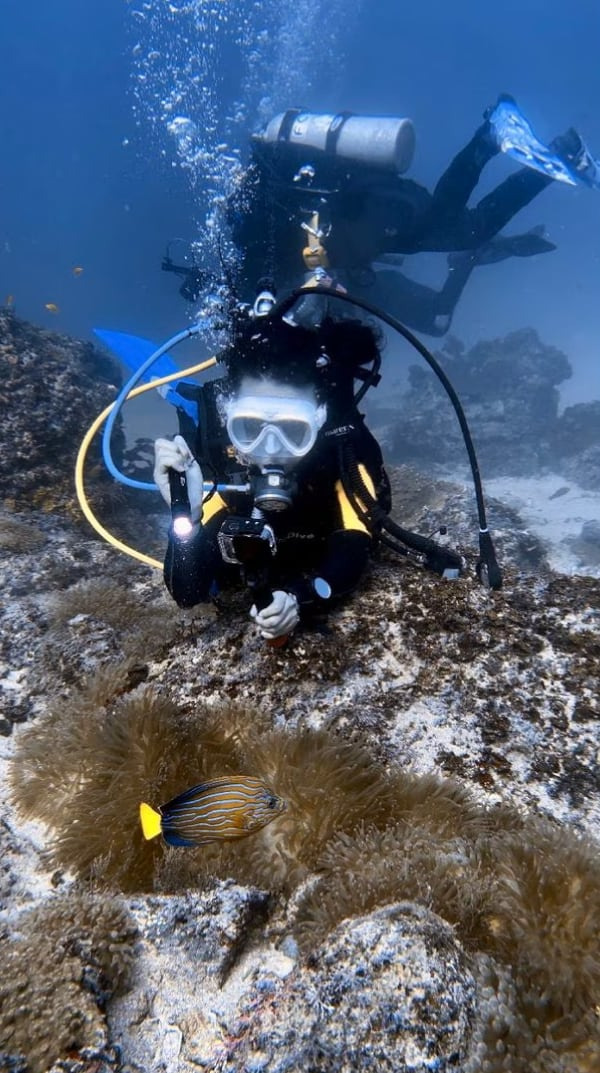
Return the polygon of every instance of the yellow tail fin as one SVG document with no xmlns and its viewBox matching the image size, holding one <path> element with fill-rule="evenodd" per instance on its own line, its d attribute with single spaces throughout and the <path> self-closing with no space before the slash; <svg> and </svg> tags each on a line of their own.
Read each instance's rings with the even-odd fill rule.
<svg viewBox="0 0 600 1073">
<path fill-rule="evenodd" d="M 146 803 L 140 803 L 140 818 L 143 834 L 146 840 L 152 839 L 161 833 L 161 814 Z"/>
</svg>

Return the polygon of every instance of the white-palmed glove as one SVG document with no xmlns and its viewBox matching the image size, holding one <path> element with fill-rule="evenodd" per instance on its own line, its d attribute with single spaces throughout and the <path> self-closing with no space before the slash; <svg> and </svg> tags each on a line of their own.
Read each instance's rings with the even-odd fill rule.
<svg viewBox="0 0 600 1073">
<path fill-rule="evenodd" d="M 273 594 L 273 601 L 259 612 L 254 604 L 249 612 L 264 638 L 271 640 L 290 634 L 295 628 L 299 621 L 299 608 L 297 598 L 292 594 L 282 590 L 275 590 Z"/>
<path fill-rule="evenodd" d="M 171 500 L 168 470 L 173 469 L 179 472 L 185 472 L 187 483 L 187 490 L 190 503 L 191 520 L 195 524 L 200 521 L 202 511 L 203 489 L 203 477 L 201 469 L 198 463 L 194 458 L 184 438 L 180 435 L 176 435 L 173 440 L 158 438 L 155 442 L 155 462 L 153 474 L 156 483 L 165 502 L 170 506 Z"/>
</svg>

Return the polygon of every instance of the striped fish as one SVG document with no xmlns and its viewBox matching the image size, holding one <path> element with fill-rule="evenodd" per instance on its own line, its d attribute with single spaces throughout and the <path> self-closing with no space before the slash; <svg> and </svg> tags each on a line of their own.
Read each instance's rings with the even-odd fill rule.
<svg viewBox="0 0 600 1073">
<path fill-rule="evenodd" d="M 198 784 L 156 809 L 145 803 L 140 804 L 140 818 L 144 837 L 149 840 L 161 834 L 168 844 L 174 846 L 192 846 L 245 837 L 268 824 L 285 810 L 287 804 L 259 779 L 246 776 L 227 776 Z"/>
</svg>

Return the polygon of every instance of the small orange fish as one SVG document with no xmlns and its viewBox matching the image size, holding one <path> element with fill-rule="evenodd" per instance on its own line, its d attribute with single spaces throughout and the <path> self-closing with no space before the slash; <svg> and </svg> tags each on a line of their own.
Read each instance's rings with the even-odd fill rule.
<svg viewBox="0 0 600 1073">
<path fill-rule="evenodd" d="M 83 273 L 84 269 L 82 266 L 78 265 L 72 268 L 72 274 L 76 277 L 80 276 Z"/>
<path fill-rule="evenodd" d="M 144 837 L 149 840 L 161 834 L 168 844 L 174 846 L 190 846 L 245 837 L 265 826 L 285 810 L 287 804 L 260 780 L 246 776 L 227 776 L 196 785 L 155 810 L 145 802 L 140 805 L 140 816 Z"/>
<path fill-rule="evenodd" d="M 59 307 L 56 303 L 52 302 L 45 303 L 44 308 L 51 313 L 56 314 L 60 312 Z"/>
</svg>

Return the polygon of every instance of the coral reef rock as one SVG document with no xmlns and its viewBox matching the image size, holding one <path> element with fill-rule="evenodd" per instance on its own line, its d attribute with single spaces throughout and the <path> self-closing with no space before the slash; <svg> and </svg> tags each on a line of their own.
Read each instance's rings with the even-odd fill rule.
<svg viewBox="0 0 600 1073">
<path fill-rule="evenodd" d="M 14 931 L 3 935 L 0 980 L 0 1046 L 6 1049 L 0 1057 L 0 1069 L 11 1069 L 11 1063 L 23 1061 L 29 1073 L 43 1073 L 57 1061 L 69 1054 L 100 1058 L 109 1046 L 105 1010 L 108 999 L 128 979 L 136 926 L 118 899 L 100 899 L 93 895 L 68 892 L 49 897 L 37 908 L 28 909 L 13 917 Z"/>
<path fill-rule="evenodd" d="M 567 472 L 583 486 L 598 487 L 598 472 L 586 457 L 600 448 L 600 400 L 568 407 L 560 417 L 558 385 L 572 375 L 568 357 L 555 347 L 543 343 L 533 329 L 522 329 L 500 339 L 478 343 L 468 350 L 452 336 L 436 356 L 460 398 L 470 426 L 483 472 L 490 477 L 502 475 L 527 475 L 544 468 Z M 466 456 L 460 429 L 450 402 L 437 376 L 422 364 L 409 367 L 409 389 L 391 402 L 376 397 L 370 402 L 374 427 L 382 436 L 392 458 L 399 462 L 446 468 L 450 465 L 465 468 Z"/>
<path fill-rule="evenodd" d="M 246 998 L 241 1017 L 229 1027 L 236 1044 L 234 1069 L 297 1073 L 310 1069 L 327 1073 L 351 1073 L 355 1070 L 389 1071 L 393 1073 L 425 1073 L 459 1069 L 465 1058 L 475 1006 L 475 983 L 450 926 L 430 912 L 409 903 L 399 903 L 342 923 L 311 957 L 308 966 L 284 978 L 259 976 Z M 244 1015 L 251 1017 L 247 1028 Z"/>
<path fill-rule="evenodd" d="M 216 884 L 209 892 L 189 891 L 183 895 L 131 899 L 130 905 L 140 936 L 136 951 L 138 986 L 113 1002 L 110 1013 L 113 1041 L 119 1045 L 128 1062 L 144 1071 L 226 1067 L 219 1064 L 227 1053 L 225 1019 L 234 1015 L 242 992 L 251 985 L 245 976 L 262 970 L 265 955 L 252 950 L 246 954 L 249 936 L 264 919 L 269 897 L 263 892 L 227 881 Z M 293 965 L 292 960 L 272 952 L 266 960 L 288 973 Z M 239 960 L 243 968 L 232 971 Z"/>
<path fill-rule="evenodd" d="M 86 430 L 98 413 L 114 400 L 121 374 L 115 361 L 101 354 L 92 344 L 79 342 L 53 332 L 38 329 L 8 312 L 0 312 L 0 376 L 4 398 L 3 417 L 0 427 L 0 452 L 5 462 L 0 475 L 0 496 L 8 505 L 22 509 L 32 505 L 48 511 L 73 500 L 73 474 L 77 449 Z"/>
</svg>

